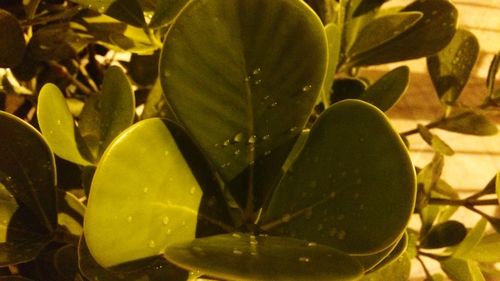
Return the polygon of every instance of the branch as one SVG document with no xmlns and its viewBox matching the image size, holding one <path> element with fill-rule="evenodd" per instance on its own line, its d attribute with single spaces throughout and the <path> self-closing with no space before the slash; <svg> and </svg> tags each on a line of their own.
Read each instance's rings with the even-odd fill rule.
<svg viewBox="0 0 500 281">
<path fill-rule="evenodd" d="M 474 200 L 467 199 L 461 200 L 457 200 L 441 198 L 430 198 L 428 202 L 428 204 L 435 205 L 441 205 L 462 206 L 476 206 L 495 205 L 499 205 L 499 203 L 497 199 Z"/>
<path fill-rule="evenodd" d="M 57 74 L 71 83 L 75 86 L 82 92 L 86 95 L 92 95 L 94 92 L 89 88 L 69 73 L 66 67 L 60 64 L 55 61 L 47 61 L 48 65 L 52 67 L 57 73 Z"/>
</svg>

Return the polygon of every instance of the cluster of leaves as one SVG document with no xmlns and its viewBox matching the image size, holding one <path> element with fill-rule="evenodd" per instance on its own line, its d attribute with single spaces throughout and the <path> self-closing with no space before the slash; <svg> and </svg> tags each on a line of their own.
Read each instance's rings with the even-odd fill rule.
<svg viewBox="0 0 500 281">
<path fill-rule="evenodd" d="M 500 261 L 500 220 L 481 211 L 477 205 L 498 205 L 500 180 L 494 178 L 482 191 L 462 200 L 441 177 L 445 157 L 453 155 L 453 149 L 433 131 L 439 129 L 474 135 L 497 134 L 496 126 L 485 115 L 496 109 L 500 94 L 494 83 L 500 60 L 498 55 L 492 62 L 486 84 L 487 97 L 482 105 L 471 109 L 457 102 L 478 56 L 479 44 L 473 34 L 457 27 L 457 10 L 446 0 L 416 1 L 404 7 L 388 8 L 382 5 L 388 1 L 212 0 L 33 0 L 29 1 L 5 1 L 0 4 L 0 176 L 0 280 L 194 280 L 201 276 L 222 280 L 408 280 L 412 258 L 421 261 L 428 280 L 443 280 L 442 273 L 429 273 L 424 259 L 431 258 L 440 262 L 443 272 L 454 280 L 484 280 L 484 275 L 499 276 L 491 264 Z M 443 106 L 443 117 L 428 124 L 416 124 L 416 129 L 397 134 L 384 114 L 405 92 L 409 83 L 409 67 L 399 66 L 373 82 L 363 78 L 358 71 L 366 66 L 400 61 L 426 57 L 430 76 Z M 417 133 L 435 150 L 435 158 L 425 167 L 414 167 L 408 157 L 406 136 Z M 459 207 L 467 208 L 483 217 L 471 230 L 451 218 Z M 413 213 L 420 215 L 421 229 L 406 228 Z M 488 222 L 496 232 L 485 234 Z"/>
</svg>

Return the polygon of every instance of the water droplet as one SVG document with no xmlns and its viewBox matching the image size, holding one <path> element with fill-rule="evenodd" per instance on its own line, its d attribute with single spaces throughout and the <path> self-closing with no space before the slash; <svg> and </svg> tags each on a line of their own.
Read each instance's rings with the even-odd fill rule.
<svg viewBox="0 0 500 281">
<path fill-rule="evenodd" d="M 214 147 L 216 147 L 216 148 L 220 146 L 220 144 L 216 143 L 215 142 Z"/>
<path fill-rule="evenodd" d="M 299 261 L 302 262 L 308 262 L 311 260 L 307 257 L 299 257 Z"/>
<path fill-rule="evenodd" d="M 311 90 L 312 89 L 312 85 L 307 85 L 302 88 L 302 92 L 307 92 Z"/>
<path fill-rule="evenodd" d="M 257 68 L 253 70 L 252 73 L 253 75 L 257 75 L 261 73 L 261 68 Z"/>
<path fill-rule="evenodd" d="M 253 239 L 254 240 L 250 240 L 250 244 L 253 245 L 257 245 L 258 243 L 258 241 Z"/>
<path fill-rule="evenodd" d="M 128 216 L 126 219 L 128 223 L 129 221 L 129 224 L 132 220 L 132 216 Z"/>
<path fill-rule="evenodd" d="M 264 140 L 268 140 L 270 137 L 270 135 L 268 134 L 265 135 L 261 138 Z"/>
<path fill-rule="evenodd" d="M 256 142 L 257 138 L 257 136 L 255 135 L 253 135 L 249 137 L 248 142 L 250 144 L 254 144 Z"/>
<path fill-rule="evenodd" d="M 167 70 L 164 72 L 164 76 L 166 77 L 170 77 L 171 76 L 171 72 Z"/>
<path fill-rule="evenodd" d="M 268 150 L 264 152 L 264 155 L 267 156 L 271 154 L 271 152 L 272 151 Z"/>
<path fill-rule="evenodd" d="M 169 155 L 169 151 L 167 150 L 165 150 L 164 153 L 165 156 L 168 156 Z"/>
<path fill-rule="evenodd" d="M 61 125 L 61 120 L 58 119 L 56 122 L 57 122 L 57 125 Z"/>
<path fill-rule="evenodd" d="M 191 195 L 195 194 L 196 188 L 197 187 L 193 186 L 189 189 L 191 190 L 189 191 Z"/>
<path fill-rule="evenodd" d="M 317 243 L 313 242 L 309 242 L 307 246 L 312 247 L 318 246 L 317 245 Z"/>
<path fill-rule="evenodd" d="M 150 190 L 149 189 L 148 187 L 144 187 L 143 190 L 144 193 L 146 193 Z"/>
<path fill-rule="evenodd" d="M 169 222 L 169 217 L 168 216 L 164 216 L 162 220 L 163 225 L 167 225 Z"/>
<path fill-rule="evenodd" d="M 241 237 L 241 235 L 237 233 L 233 233 L 232 236 L 232 237 L 240 239 Z"/>
<path fill-rule="evenodd" d="M 240 142 L 242 141 L 244 136 L 242 132 L 240 132 L 236 134 L 233 139 L 234 142 Z"/>
<path fill-rule="evenodd" d="M 237 149 L 234 151 L 234 155 L 239 155 L 241 151 L 239 150 L 241 149 Z"/>
<path fill-rule="evenodd" d="M 156 245 L 155 241 L 154 240 L 150 240 L 148 244 L 148 245 L 150 248 L 154 248 Z"/>
<path fill-rule="evenodd" d="M 291 218 L 291 215 L 289 214 L 284 214 L 282 218 L 282 221 L 285 222 L 289 222 Z"/>
<path fill-rule="evenodd" d="M 273 104 L 272 102 L 270 106 L 273 107 L 275 107 L 279 104 L 277 102 L 273 102 Z"/>
<path fill-rule="evenodd" d="M 249 82 L 251 78 L 250 76 L 246 76 L 244 79 L 245 82 Z"/>
<path fill-rule="evenodd" d="M 233 254 L 237 255 L 241 255 L 244 253 L 242 251 L 236 248 L 233 249 Z"/>
<path fill-rule="evenodd" d="M 260 85 L 262 82 L 262 80 L 260 79 L 258 79 L 254 81 L 254 85 Z"/>
<path fill-rule="evenodd" d="M 292 127 L 288 130 L 291 132 L 294 132 L 299 128 L 296 126 Z"/>
<path fill-rule="evenodd" d="M 230 140 L 228 139 L 226 140 L 225 140 L 223 144 L 224 146 L 228 146 L 230 144 Z"/>
<path fill-rule="evenodd" d="M 167 229 L 166 232 L 167 235 L 170 235 L 171 233 L 171 229 Z"/>
<path fill-rule="evenodd" d="M 271 97 L 269 95 L 265 95 L 267 96 L 263 96 L 265 97 L 262 99 L 267 100 Z"/>
</svg>

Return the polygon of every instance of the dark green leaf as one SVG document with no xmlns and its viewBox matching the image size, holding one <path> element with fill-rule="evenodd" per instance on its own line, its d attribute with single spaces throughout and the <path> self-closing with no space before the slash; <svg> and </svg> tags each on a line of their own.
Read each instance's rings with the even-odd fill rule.
<svg viewBox="0 0 500 281">
<path fill-rule="evenodd" d="M 495 86 L 496 76 L 498 72 L 500 63 L 500 51 L 496 54 L 495 54 L 490 65 L 488 73 L 486 82 L 486 86 L 490 95 L 493 100 L 497 100 L 500 96 L 500 91 L 495 91 Z"/>
<path fill-rule="evenodd" d="M 395 259 L 399 257 L 405 250 L 407 246 L 408 240 L 406 232 L 405 235 L 388 248 L 380 252 L 374 254 L 364 255 L 353 255 L 352 257 L 356 258 L 360 262 L 363 267 L 365 272 L 368 272 L 376 269 L 386 264 L 391 262 Z"/>
<path fill-rule="evenodd" d="M 276 281 L 287 280 L 355 280 L 361 276 L 362 268 L 354 259 L 332 248 L 304 241 L 282 237 L 264 236 L 255 236 L 247 234 L 234 233 L 198 239 L 188 242 L 169 246 L 166 250 L 165 255 L 168 260 L 179 266 L 198 273 L 231 280 L 272 280 Z"/>
<path fill-rule="evenodd" d="M 500 186 L 500 173 L 497 173 L 487 184 L 482 190 L 474 194 L 467 198 L 468 199 L 476 199 L 481 197 L 485 195 L 491 194 L 495 194 L 495 190 L 497 189 L 498 190 L 497 186 Z M 500 193 L 498 192 L 497 191 L 497 197 L 500 197 L 500 196 L 498 196 Z"/>
<path fill-rule="evenodd" d="M 405 12 L 403 13 L 399 13 L 386 15 L 373 20 L 366 25 L 360 32 L 353 44 L 348 51 L 348 57 L 355 57 L 381 46 L 386 43 L 394 39 L 409 29 L 414 25 L 422 18 L 423 14 L 419 12 Z"/>
<path fill-rule="evenodd" d="M 106 14 L 114 18 L 133 26 L 140 27 L 146 27 L 146 22 L 144 16 L 143 11 L 141 6 L 137 0 L 114 0 L 109 6 L 106 10 Z"/>
<path fill-rule="evenodd" d="M 476 261 L 459 259 L 455 258 L 451 258 L 440 262 L 441 267 L 448 277 L 455 281 L 486 281 Z"/>
<path fill-rule="evenodd" d="M 319 19 L 302 1 L 288 0 L 269 1 L 265 0 L 223 0 L 205 1 L 200 0 L 189 2 L 170 29 L 165 42 L 160 64 L 160 75 L 164 92 L 179 119 L 207 156 L 211 163 L 226 182 L 233 179 L 255 161 L 270 154 L 272 150 L 296 137 L 307 120 L 321 87 L 326 69 L 327 45 L 323 27 Z M 307 60 L 303 59 L 303 53 L 308 53 Z M 254 179 L 261 176 L 254 173 Z M 300 39 L 295 34 L 301 34 Z"/>
<path fill-rule="evenodd" d="M 132 54 L 128 68 L 128 73 L 134 82 L 142 86 L 146 86 L 153 85 L 157 81 L 158 75 L 158 71 L 159 51 L 158 51 L 151 55 L 142 55 Z"/>
<path fill-rule="evenodd" d="M 361 1 L 360 5 L 357 6 L 353 14 L 353 17 L 356 17 L 364 14 L 378 8 L 383 4 L 389 0 L 374 0 L 368 1 L 364 0 L 366 1 Z"/>
<path fill-rule="evenodd" d="M 420 124 L 418 124 L 418 131 L 423 140 L 428 144 L 437 152 L 444 155 L 450 156 L 454 154 L 454 150 L 437 135 L 434 134 L 430 132 L 430 130 L 426 127 Z"/>
<path fill-rule="evenodd" d="M 94 157 L 99 159 L 106 148 L 117 135 L 132 124 L 135 114 L 135 97 L 127 77 L 121 69 L 116 66 L 111 66 L 105 73 L 101 93 L 94 94 L 86 104 L 80 116 L 79 127 L 80 133 L 87 143 Z"/>
<path fill-rule="evenodd" d="M 390 251 L 389 255 L 385 257 L 382 261 L 375 266 L 374 271 L 378 271 L 384 267 L 388 267 L 396 261 L 401 261 L 400 257 L 401 258 L 404 254 L 406 257 L 406 251 L 408 246 L 409 240 L 407 232 L 405 232 L 405 233 L 401 239 L 397 242 L 395 247 Z"/>
<path fill-rule="evenodd" d="M 403 254 L 392 263 L 378 270 L 368 274 L 363 277 L 360 281 L 397 281 L 408 280 L 410 276 L 411 268 L 411 261 L 408 257 L 407 254 Z"/>
<path fill-rule="evenodd" d="M 409 80 L 409 68 L 406 66 L 402 66 L 394 69 L 383 76 L 378 80 L 367 88 L 363 94 L 359 98 L 374 105 L 383 111 L 389 110 L 401 97 L 407 91 Z"/>
<path fill-rule="evenodd" d="M 69 59 L 75 57 L 77 53 L 87 46 L 88 40 L 82 38 L 69 27 L 69 24 L 60 24 L 56 25 L 49 25 L 38 30 L 34 33 L 28 44 L 27 51 L 32 58 L 38 61 L 53 60 L 60 60 Z"/>
<path fill-rule="evenodd" d="M 94 257 L 102 266 L 107 267 L 134 260 L 161 254 L 167 245 L 194 238 L 197 220 L 198 209 L 202 193 L 198 184 L 165 124 L 159 118 L 142 120 L 120 134 L 104 153 L 95 173 L 88 201 L 84 229 L 86 240 Z"/>
<path fill-rule="evenodd" d="M 498 130 L 494 122 L 493 122 L 485 116 L 479 113 L 472 110 L 464 109 L 455 109 L 438 127 L 438 128 L 454 132 L 473 135 L 484 136 L 493 135 L 497 134 Z"/>
<path fill-rule="evenodd" d="M 485 217 L 491 225 L 495 231 L 499 234 L 500 234 L 500 218 L 490 216 L 486 216 L 488 217 Z"/>
<path fill-rule="evenodd" d="M 484 263 L 494 263 L 500 261 L 500 235 L 497 233 L 491 233 L 493 234 L 486 235 L 481 239 L 479 243 L 474 246 L 468 253 L 464 255 L 464 258 L 473 260 Z"/>
<path fill-rule="evenodd" d="M 468 232 L 464 240 L 455 248 L 453 252 L 453 256 L 459 258 L 466 256 L 480 241 L 483 236 L 485 230 L 487 225 L 487 221 L 483 218 L 477 222 L 475 226 Z"/>
<path fill-rule="evenodd" d="M 17 65 L 22 61 L 26 47 L 23 31 L 21 26 L 17 19 L 11 14 L 7 11 L 0 9 L 0 68 L 8 68 L 13 67 Z"/>
<path fill-rule="evenodd" d="M 477 38 L 471 32 L 462 29 L 458 29 L 450 43 L 437 54 L 427 58 L 427 67 L 435 89 L 441 101 L 447 104 L 454 104 L 460 95 L 469 78 L 470 74 L 479 54 L 479 44 Z"/>
<path fill-rule="evenodd" d="M 365 90 L 367 86 L 363 80 L 355 78 L 338 78 L 333 81 L 332 89 L 331 90 L 330 101 L 332 104 L 346 99 L 359 99 Z"/>
<path fill-rule="evenodd" d="M 157 4 L 155 12 L 152 18 L 150 23 L 150 27 L 155 28 L 165 25 L 173 21 L 173 20 L 178 14 L 181 10 L 189 1 L 187 0 L 157 0 Z"/>
<path fill-rule="evenodd" d="M 22 120 L 6 112 L 0 111 L 0 131 L 3 135 L 0 139 L 0 181 L 15 198 L 28 208 L 32 210 L 35 215 L 49 231 L 54 230 L 57 224 L 56 207 L 56 182 L 54 157 L 48 145 L 39 132 Z"/>
<path fill-rule="evenodd" d="M 80 133 L 75 125 L 74 119 L 70 112 L 65 98 L 56 85 L 52 84 L 45 84 L 39 93 L 37 109 L 37 116 L 41 132 L 55 154 L 62 158 L 77 164 L 86 166 L 92 163 L 83 156 L 81 151 L 85 151 L 86 145 L 81 138 L 76 135 Z"/>
<path fill-rule="evenodd" d="M 465 238 L 467 234 L 467 230 L 463 224 L 457 221 L 450 220 L 440 224 L 433 226 L 427 234 L 423 238 L 420 244 L 422 248 L 432 249 L 453 246 L 458 244 Z"/>
<path fill-rule="evenodd" d="M 79 201 L 77 197 L 70 193 L 58 190 L 58 225 L 65 227 L 67 231 L 76 237 L 80 237 L 83 232 L 83 219 L 86 207 Z"/>
<path fill-rule="evenodd" d="M 412 3 L 400 11 L 403 12 L 416 12 L 423 13 L 423 17 L 412 25 L 408 22 L 411 26 L 404 32 L 404 24 L 402 29 L 398 29 L 399 34 L 392 39 L 386 42 L 368 50 L 354 54 L 349 58 L 348 65 L 360 66 L 365 65 L 374 65 L 418 58 L 428 56 L 436 53 L 445 47 L 452 39 L 456 29 L 458 13 L 453 4 L 446 0 L 441 0 L 425 1 L 419 0 Z M 370 33 L 364 36 L 372 36 Z M 358 38 L 362 38 L 361 34 Z"/>
<path fill-rule="evenodd" d="M 57 272 L 60 277 L 64 280 L 74 280 L 79 271 L 78 262 L 78 247 L 71 244 L 69 244 L 62 247 L 55 252 L 54 259 L 54 264 Z"/>
<path fill-rule="evenodd" d="M 313 126 L 305 145 L 297 159 L 280 183 L 272 197 L 268 209 L 264 210 L 262 228 L 273 233 L 305 239 L 334 247 L 348 253 L 365 254 L 375 253 L 384 250 L 394 243 L 402 234 L 413 210 L 415 197 L 415 179 L 414 170 L 405 147 L 398 135 L 393 129 L 384 114 L 375 107 L 365 102 L 354 100 L 346 100 L 333 105 L 323 113 Z"/>
<path fill-rule="evenodd" d="M 171 120 L 175 120 L 175 115 L 172 110 L 167 101 L 163 93 L 159 79 L 157 79 L 150 92 L 148 96 L 144 106 L 144 110 L 142 114 L 141 119 L 153 118 L 154 117 L 166 118 Z"/>
<path fill-rule="evenodd" d="M 104 268 L 97 263 L 90 253 L 84 237 L 82 236 L 78 247 L 79 267 L 82 274 L 89 280 L 112 281 L 127 281 L 152 280 L 185 281 L 187 278 L 188 273 L 180 269 L 165 261 L 165 259 L 158 257 L 127 264 L 132 269 L 127 271 L 109 270 Z"/>
</svg>

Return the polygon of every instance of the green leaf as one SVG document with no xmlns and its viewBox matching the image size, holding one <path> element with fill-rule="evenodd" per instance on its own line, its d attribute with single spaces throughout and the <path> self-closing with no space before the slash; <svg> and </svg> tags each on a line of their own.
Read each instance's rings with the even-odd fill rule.
<svg viewBox="0 0 500 281">
<path fill-rule="evenodd" d="M 83 156 L 81 150 L 84 150 L 86 145 L 81 138 L 77 129 L 72 115 L 70 112 L 65 98 L 56 85 L 52 84 L 47 84 L 42 87 L 38 97 L 37 114 L 38 121 L 42 134 L 55 154 L 62 158 L 77 164 L 86 166 L 93 164 Z"/>
<path fill-rule="evenodd" d="M 453 246 L 458 244 L 463 241 L 467 234 L 467 230 L 463 224 L 457 221 L 450 220 L 433 226 L 427 234 L 423 238 L 420 244 L 422 248 L 432 249 Z"/>
<path fill-rule="evenodd" d="M 0 131 L 3 135 L 0 139 L 0 181 L 18 201 L 31 210 L 35 215 L 49 231 L 53 231 L 57 225 L 56 208 L 56 181 L 54 157 L 48 145 L 43 138 L 42 135 L 31 126 L 22 120 L 6 112 L 0 111 Z"/>
<path fill-rule="evenodd" d="M 409 28 L 403 32 L 405 24 L 398 29 L 396 29 L 399 33 L 390 40 L 387 40 L 383 43 L 373 48 L 368 49 L 366 46 L 360 50 L 355 52 L 358 48 L 352 49 L 347 64 L 354 66 L 374 65 L 418 58 L 428 56 L 436 53 L 445 47 L 452 39 L 456 29 L 458 13 L 453 4 L 446 0 L 435 0 L 431 1 L 415 1 L 399 12 L 416 12 L 423 13 L 423 17 L 415 23 L 408 21 Z M 364 36 L 372 36 L 371 34 L 365 33 L 357 37 L 360 38 Z"/>
<path fill-rule="evenodd" d="M 497 233 L 493 233 L 488 235 L 483 236 L 479 243 L 474 246 L 469 252 L 463 255 L 464 258 L 474 260 L 478 262 L 485 263 L 497 263 L 500 259 L 500 235 Z"/>
<path fill-rule="evenodd" d="M 84 48 L 85 48 L 90 41 L 81 37 L 71 29 L 68 23 L 63 24 L 49 25 L 39 29 L 33 34 L 28 44 L 27 55 L 36 61 L 59 60 L 63 60 L 73 58 Z"/>
<path fill-rule="evenodd" d="M 442 121 L 438 128 L 443 129 L 449 131 L 472 135 L 485 136 L 493 135 L 497 134 L 498 130 L 495 123 L 482 114 L 469 109 L 455 109 L 447 118 Z"/>
<path fill-rule="evenodd" d="M 458 281 L 485 281 L 485 279 L 481 272 L 481 271 L 477 263 L 473 261 L 454 258 L 450 258 L 440 262 L 442 270 L 453 280 Z"/>
<path fill-rule="evenodd" d="M 359 99 L 360 97 L 366 89 L 367 85 L 363 80 L 356 78 L 338 78 L 333 81 L 333 83 L 330 97 L 330 101 L 332 104 L 346 99 Z"/>
<path fill-rule="evenodd" d="M 161 254 L 167 245 L 194 238 L 197 219 L 197 212 L 201 196 L 201 190 L 191 172 L 166 125 L 159 119 L 155 118 L 138 122 L 118 136 L 103 155 L 94 176 L 88 202 L 84 225 L 84 231 L 90 251 L 100 265 L 107 267 L 134 260 Z"/>
<path fill-rule="evenodd" d="M 383 111 L 389 110 L 402 96 L 407 91 L 409 80 L 409 68 L 406 66 L 400 66 L 387 73 L 374 83 L 368 87 L 360 97 L 360 99 L 370 103 L 374 105 Z"/>
<path fill-rule="evenodd" d="M 65 227 L 68 232 L 77 237 L 81 236 L 83 232 L 83 219 L 86 207 L 79 201 L 77 197 L 70 193 L 58 190 L 58 225 Z"/>
<path fill-rule="evenodd" d="M 394 243 L 402 234 L 414 207 L 415 197 L 415 174 L 405 146 L 383 113 L 375 107 L 365 102 L 354 100 L 346 100 L 333 105 L 323 113 L 315 123 L 302 151 L 277 188 L 263 214 L 262 228 L 272 233 L 300 238 L 328 245 L 351 254 L 368 254 L 382 251 Z"/>
<path fill-rule="evenodd" d="M 103 81 L 102 92 L 92 96 L 83 109 L 80 116 L 79 127 L 80 133 L 87 143 L 95 158 L 99 159 L 106 148 L 117 135 L 132 124 L 135 114 L 135 97 L 127 77 L 121 69 L 116 66 L 112 66 L 105 72 Z"/>
<path fill-rule="evenodd" d="M 324 95 L 330 96 L 330 92 L 332 87 L 336 72 L 337 67 L 339 62 L 341 37 L 340 30 L 335 24 L 331 23 L 325 26 L 325 32 L 327 37 L 328 47 L 328 65 L 326 73 L 326 76 L 324 81 L 322 90 Z"/>
<path fill-rule="evenodd" d="M 141 119 L 153 118 L 154 117 L 166 118 L 170 120 L 175 120 L 176 118 L 163 93 L 159 79 L 157 79 L 152 88 L 148 96 L 144 105 L 144 109 L 142 114 Z"/>
<path fill-rule="evenodd" d="M 437 135 L 431 133 L 429 129 L 425 126 L 418 124 L 417 127 L 419 133 L 423 140 L 428 144 L 437 152 L 444 155 L 451 156 L 454 154 L 454 150 L 445 142 Z"/>
<path fill-rule="evenodd" d="M 21 63 L 26 49 L 26 47 L 23 30 L 18 20 L 11 14 L 7 10 L 0 9 L 0 68 L 8 68 L 13 67 Z"/>
<path fill-rule="evenodd" d="M 385 267 L 389 266 L 396 261 L 401 260 L 400 258 L 402 255 L 406 255 L 406 251 L 408 247 L 409 240 L 409 236 L 406 231 L 403 236 L 396 244 L 396 245 L 384 259 L 373 268 L 374 271 L 377 271 Z"/>
<path fill-rule="evenodd" d="M 353 14 L 353 17 L 356 17 L 364 14 L 378 8 L 383 4 L 389 0 L 373 0 L 371 1 L 361 1 L 360 5 L 357 6 Z"/>
<path fill-rule="evenodd" d="M 109 270 L 99 265 L 92 256 L 85 241 L 85 237 L 82 236 L 78 245 L 79 266 L 81 274 L 89 280 L 112 281 L 125 281 L 150 280 L 186 281 L 188 273 L 174 266 L 161 257 L 143 260 L 129 264 L 127 265 L 131 267 L 131 269 L 127 271 L 120 271 L 115 268 Z"/>
<path fill-rule="evenodd" d="M 458 29 L 450 43 L 445 48 L 435 55 L 431 56 L 427 58 L 427 65 L 430 76 L 439 98 L 446 104 L 454 104 L 460 95 L 469 78 L 470 74 L 479 54 L 479 44 L 477 38 L 468 30 Z"/>
<path fill-rule="evenodd" d="M 485 230 L 487 225 L 487 220 L 483 218 L 478 221 L 474 227 L 468 232 L 464 240 L 454 249 L 453 253 L 453 257 L 460 258 L 468 254 L 480 241 L 483 236 Z"/>
<path fill-rule="evenodd" d="M 205 274 L 219 278 L 233 280 L 272 280 L 276 281 L 289 280 L 357 280 L 362 274 L 362 268 L 354 259 L 332 248 L 304 241 L 282 237 L 264 236 L 255 236 L 247 234 L 234 233 L 198 239 L 192 241 L 169 246 L 165 253 L 165 257 L 174 264 L 198 273 Z"/>
<path fill-rule="evenodd" d="M 348 56 L 353 57 L 358 56 L 384 44 L 394 39 L 417 23 L 424 15 L 420 12 L 402 12 L 404 13 L 389 14 L 375 19 L 370 22 L 360 31 L 353 44 L 348 51 Z"/>
<path fill-rule="evenodd" d="M 498 172 L 495 181 L 495 187 L 497 198 L 499 201 L 499 205 L 500 203 L 500 172 Z M 488 186 L 485 188 L 486 189 Z"/>
<path fill-rule="evenodd" d="M 145 27 L 146 23 L 141 5 L 137 0 L 114 0 L 109 6 L 106 10 L 106 14 L 116 19 L 136 27 Z"/>
<path fill-rule="evenodd" d="M 144 55 L 132 54 L 131 57 L 130 62 L 127 68 L 128 69 L 128 73 L 134 82 L 141 86 L 149 86 L 154 84 L 158 77 L 158 64 L 160 52 L 158 51 L 151 55 Z"/>
<path fill-rule="evenodd" d="M 495 54 L 490 65 L 486 81 L 486 86 L 491 99 L 495 100 L 495 101 L 499 99 L 500 97 L 500 92 L 498 88 L 495 92 L 495 86 L 496 76 L 498 72 L 500 63 L 500 50 L 499 52 Z"/>
<path fill-rule="evenodd" d="M 187 0 L 157 0 L 157 4 L 156 9 L 152 18 L 149 25 L 150 27 L 155 28 L 171 23 L 176 16 L 178 15 L 181 10 L 189 1 Z"/>
<path fill-rule="evenodd" d="M 396 260 L 390 264 L 378 270 L 365 275 L 360 281 L 393 281 L 408 280 L 410 276 L 411 268 L 411 261 L 408 257 L 407 254 L 403 254 Z"/>
<path fill-rule="evenodd" d="M 327 60 L 327 44 L 323 26 L 320 20 L 302 1 L 288 0 L 197 0 L 190 2 L 172 25 L 167 36 L 160 61 L 160 76 L 164 92 L 179 119 L 225 181 L 233 179 L 256 160 L 267 155 L 277 147 L 296 137 L 306 122 L 322 86 Z M 303 53 L 308 53 L 307 61 L 303 59 Z M 295 34 L 301 34 L 300 39 Z"/>
<path fill-rule="evenodd" d="M 382 267 L 387 264 L 391 263 L 400 256 L 406 250 L 408 243 L 408 237 L 407 232 L 397 241 L 392 245 L 386 249 L 380 252 L 374 254 L 364 255 L 351 255 L 355 258 L 361 263 L 364 268 L 364 272 L 370 272 Z"/>
</svg>

